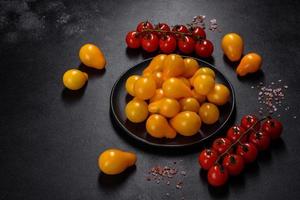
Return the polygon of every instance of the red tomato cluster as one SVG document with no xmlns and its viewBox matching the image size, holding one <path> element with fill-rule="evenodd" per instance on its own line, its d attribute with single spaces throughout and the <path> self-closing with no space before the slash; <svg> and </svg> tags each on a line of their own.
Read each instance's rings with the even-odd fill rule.
<svg viewBox="0 0 300 200">
<path fill-rule="evenodd" d="M 262 151 L 268 149 L 271 139 L 276 139 L 280 137 L 283 128 L 281 122 L 275 119 L 268 119 L 261 125 L 259 120 L 253 115 L 247 115 L 242 118 L 240 125 L 236 125 L 228 129 L 226 137 L 222 138 L 218 138 L 212 143 L 212 148 L 203 150 L 200 154 L 198 158 L 199 163 L 202 169 L 208 170 L 207 176 L 209 184 L 213 186 L 220 186 L 226 183 L 230 175 L 233 176 L 239 175 L 243 171 L 245 164 L 255 161 L 259 151 Z"/>
<path fill-rule="evenodd" d="M 173 52 L 178 48 L 181 53 L 186 54 L 190 54 L 194 52 L 200 57 L 206 58 L 211 56 L 213 52 L 214 48 L 212 42 L 206 39 L 206 34 L 204 30 L 200 27 L 192 27 L 189 29 L 183 25 L 176 25 L 171 29 L 168 24 L 164 23 L 160 23 L 154 26 L 148 21 L 144 22 L 140 22 L 137 26 L 136 31 L 130 31 L 126 36 L 126 42 L 128 47 L 134 49 L 141 48 L 147 52 L 153 52 L 159 49 L 162 53 L 169 54 Z"/>
</svg>

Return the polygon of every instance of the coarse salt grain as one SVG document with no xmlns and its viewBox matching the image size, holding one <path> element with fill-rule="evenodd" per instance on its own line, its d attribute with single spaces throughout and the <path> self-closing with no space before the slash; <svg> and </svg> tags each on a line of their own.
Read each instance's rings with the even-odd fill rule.
<svg viewBox="0 0 300 200">
<path fill-rule="evenodd" d="M 272 81 L 271 84 L 266 85 L 265 86 L 263 82 L 259 82 L 259 83 L 256 87 L 259 89 L 257 99 L 258 103 L 264 105 L 264 106 L 259 108 L 259 114 L 262 115 L 266 112 L 269 114 L 273 114 L 273 113 L 277 112 L 282 105 L 282 102 L 285 98 L 285 96 L 283 88 L 286 89 L 289 87 L 286 85 L 281 86 L 276 84 L 276 83 L 280 83 L 283 81 L 280 79 L 276 82 Z M 289 110 L 289 106 L 285 106 L 284 110 Z M 254 89 L 254 86 L 250 87 L 252 88 L 253 87 Z"/>
</svg>

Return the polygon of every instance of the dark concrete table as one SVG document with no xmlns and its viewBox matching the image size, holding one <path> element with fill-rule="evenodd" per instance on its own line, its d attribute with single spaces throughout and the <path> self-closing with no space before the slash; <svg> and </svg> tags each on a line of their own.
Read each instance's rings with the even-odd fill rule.
<svg viewBox="0 0 300 200">
<path fill-rule="evenodd" d="M 22 1 L 0 1 L 0 54 L 1 58 L 0 87 L 0 199 L 131 199 L 191 199 L 300 199 L 300 159 L 299 108 L 299 60 L 300 54 L 299 43 L 300 1 L 240 1 L 106 1 L 46 1 L 24 0 Z M 204 173 L 199 170 L 197 159 L 198 153 L 203 147 L 202 145 L 191 151 L 179 151 L 169 152 L 140 146 L 116 131 L 112 125 L 109 113 L 109 97 L 111 88 L 120 74 L 149 55 L 126 50 L 124 39 L 127 32 L 134 29 L 139 21 L 148 19 L 154 22 L 166 22 L 170 24 L 187 23 L 191 21 L 194 15 L 206 15 L 208 19 L 216 18 L 219 24 L 221 33 L 206 32 L 215 45 L 215 51 L 210 62 L 223 72 L 236 88 L 237 100 L 236 123 L 245 114 L 256 112 L 259 107 L 257 100 L 257 89 L 250 88 L 262 82 L 269 84 L 281 79 L 283 85 L 287 85 L 285 105 L 290 107 L 288 111 L 282 108 L 280 112 L 284 128 L 283 139 L 275 143 L 270 150 L 262 154 L 255 163 L 249 166 L 241 176 L 230 180 L 228 185 L 221 189 L 213 189 L 208 186 Z M 88 42 L 92 42 L 100 46 L 104 52 L 107 60 L 107 67 L 105 73 L 92 72 L 87 86 L 81 93 L 73 94 L 64 90 L 61 79 L 65 70 L 79 67 L 78 50 L 81 45 Z M 224 60 L 220 45 L 220 39 L 226 32 L 239 32 L 245 40 L 245 52 L 256 51 L 264 57 L 263 73 L 241 80 L 236 77 L 233 67 Z M 100 174 L 97 165 L 97 158 L 100 152 L 110 147 L 114 147 L 136 152 L 139 158 L 136 167 L 117 177 L 108 177 Z M 177 178 L 184 181 L 183 189 L 175 189 L 176 180 L 172 180 L 170 185 L 156 183 L 145 179 L 148 170 L 155 165 L 168 165 L 175 161 L 178 169 L 186 170 L 186 176 Z"/>
</svg>

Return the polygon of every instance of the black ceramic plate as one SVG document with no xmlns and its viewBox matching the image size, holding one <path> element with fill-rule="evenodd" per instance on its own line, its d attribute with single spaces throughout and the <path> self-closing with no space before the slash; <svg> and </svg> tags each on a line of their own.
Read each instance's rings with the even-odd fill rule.
<svg viewBox="0 0 300 200">
<path fill-rule="evenodd" d="M 195 58 L 201 66 L 209 67 L 215 71 L 216 77 L 216 82 L 222 83 L 228 87 L 231 93 L 230 100 L 228 103 L 220 107 L 220 118 L 218 122 L 212 125 L 208 125 L 202 124 L 201 129 L 198 133 L 193 136 L 189 137 L 185 137 L 177 134 L 176 138 L 172 139 L 158 139 L 151 136 L 147 133 L 145 126 L 145 122 L 141 123 L 133 123 L 126 119 L 125 110 L 126 103 L 130 101 L 133 98 L 129 95 L 128 95 L 125 89 L 125 84 L 128 77 L 132 75 L 136 75 L 142 74 L 143 69 L 147 67 L 150 62 L 152 58 L 151 59 L 147 59 L 126 71 L 116 82 L 113 87 L 111 92 L 110 101 L 112 116 L 115 120 L 114 121 L 125 131 L 121 134 L 127 134 L 132 137 L 139 141 L 150 145 L 164 147 L 178 147 L 189 146 L 194 145 L 201 142 L 220 131 L 226 124 L 229 120 L 233 113 L 235 105 L 235 97 L 234 90 L 230 82 L 226 78 L 223 74 L 210 64 L 204 61 Z"/>
</svg>

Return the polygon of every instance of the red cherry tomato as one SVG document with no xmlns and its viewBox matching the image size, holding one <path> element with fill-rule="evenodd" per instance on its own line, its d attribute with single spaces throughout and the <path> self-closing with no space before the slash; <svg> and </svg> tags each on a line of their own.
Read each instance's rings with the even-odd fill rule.
<svg viewBox="0 0 300 200">
<path fill-rule="evenodd" d="M 260 132 L 255 132 L 251 133 L 249 137 L 249 141 L 255 145 L 258 150 L 263 151 L 261 150 L 265 150 L 269 147 L 270 143 L 270 138 L 266 132 L 258 131 Z"/>
<path fill-rule="evenodd" d="M 153 26 L 150 22 L 146 21 L 144 22 L 140 22 L 138 25 L 136 30 L 138 31 L 136 32 L 141 32 L 146 29 L 153 29 Z"/>
<path fill-rule="evenodd" d="M 207 176 L 209 184 L 216 187 L 224 185 L 227 181 L 229 176 L 228 173 L 227 169 L 220 165 L 215 165 L 209 169 Z"/>
<path fill-rule="evenodd" d="M 138 34 L 138 32 L 134 31 L 129 32 L 126 36 L 126 42 L 128 47 L 131 48 L 139 48 L 141 44 L 141 40 Z"/>
<path fill-rule="evenodd" d="M 170 31 L 170 27 L 165 23 L 160 23 L 156 25 L 155 28 L 157 30 Z M 163 35 L 159 32 L 157 32 L 157 35 L 159 36 Z"/>
<path fill-rule="evenodd" d="M 180 51 L 185 54 L 191 54 L 194 50 L 195 42 L 193 38 L 189 36 L 184 36 L 178 40 L 178 46 Z"/>
<path fill-rule="evenodd" d="M 159 41 L 159 45 L 160 49 L 162 52 L 167 54 L 171 53 L 176 50 L 176 40 L 174 36 L 172 35 L 163 35 Z"/>
<path fill-rule="evenodd" d="M 224 153 L 229 147 L 231 144 L 230 140 L 226 138 L 219 138 L 215 139 L 212 145 L 212 148 L 220 154 Z"/>
<path fill-rule="evenodd" d="M 226 138 L 227 137 L 231 142 L 234 142 L 238 140 L 245 131 L 245 129 L 243 127 L 236 125 L 228 129 L 227 134 Z M 241 142 L 246 142 L 247 140 L 246 134 L 241 140 Z"/>
<path fill-rule="evenodd" d="M 193 36 L 197 39 L 205 39 L 206 38 L 206 34 L 204 30 L 200 27 L 194 27 L 192 30 L 192 32 Z"/>
<path fill-rule="evenodd" d="M 189 32 L 186 26 L 182 25 L 175 25 L 172 29 L 172 31 L 183 33 L 189 33 Z M 176 34 L 176 37 L 180 37 L 181 35 L 180 34 Z"/>
<path fill-rule="evenodd" d="M 237 146 L 236 153 L 242 157 L 243 157 L 243 158 L 245 162 L 246 163 L 250 163 L 254 161 L 256 159 L 258 152 L 254 144 L 250 143 L 245 143 L 241 145 L 239 145 Z"/>
<path fill-rule="evenodd" d="M 158 38 L 155 34 L 151 33 L 147 33 L 146 36 L 145 34 L 141 41 L 142 47 L 145 51 L 149 52 L 153 52 L 157 50 L 158 48 L 159 42 Z"/>
<path fill-rule="evenodd" d="M 235 176 L 240 174 L 243 171 L 244 167 L 244 162 L 243 158 L 239 155 L 231 154 L 229 154 L 225 156 L 222 163 L 225 169 L 226 168 L 228 171 L 229 175 Z"/>
<path fill-rule="evenodd" d="M 271 138 L 271 139 L 275 139 L 280 137 L 281 133 L 282 133 L 283 127 L 281 122 L 275 119 L 270 119 L 266 121 L 262 124 L 262 131 L 266 132 Z"/>
<path fill-rule="evenodd" d="M 258 121 L 257 117 L 254 115 L 248 115 L 244 116 L 241 120 L 241 126 L 246 129 L 249 129 L 253 124 L 257 123 L 253 128 L 255 129 L 253 130 L 259 131 L 260 127 L 260 123 Z"/>
<path fill-rule="evenodd" d="M 204 39 L 205 40 L 198 41 L 195 46 L 195 50 L 197 55 L 200 57 L 206 58 L 211 56 L 213 52 L 214 49 L 213 46 L 212 42 L 208 40 Z"/>
<path fill-rule="evenodd" d="M 211 149 L 204 149 L 200 154 L 198 158 L 199 165 L 200 165 L 202 169 L 207 170 L 213 166 L 218 157 L 218 153 L 215 150 Z"/>
</svg>

